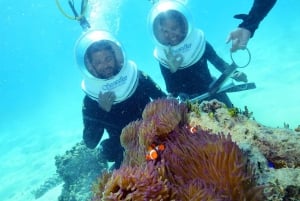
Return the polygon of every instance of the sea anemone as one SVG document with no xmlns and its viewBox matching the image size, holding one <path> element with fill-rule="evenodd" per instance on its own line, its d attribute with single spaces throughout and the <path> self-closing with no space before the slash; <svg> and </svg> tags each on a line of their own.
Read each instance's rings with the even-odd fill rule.
<svg viewBox="0 0 300 201">
<path fill-rule="evenodd" d="M 157 167 L 154 166 L 153 162 L 151 162 L 146 165 L 148 166 L 138 167 L 137 166 L 133 167 L 123 166 L 119 169 L 114 171 L 110 179 L 107 183 L 103 192 L 102 200 L 105 201 L 131 200 L 137 201 L 150 200 L 156 201 L 165 200 L 171 200 L 172 196 L 172 192 L 167 180 L 162 177 L 157 170 Z"/>
<path fill-rule="evenodd" d="M 224 200 L 226 199 L 222 198 L 222 194 L 218 192 L 215 186 L 211 185 L 209 186 L 205 183 L 199 179 L 195 178 L 196 179 L 191 180 L 186 183 L 181 185 L 177 188 L 177 192 L 178 196 L 177 195 L 177 200 L 188 201 L 197 201 L 201 200 L 210 201 L 226 201 Z"/>
<path fill-rule="evenodd" d="M 196 178 L 199 180 L 203 187 L 209 187 L 206 192 L 210 192 L 213 188 L 215 193 L 220 194 L 222 198 L 227 198 L 224 200 L 251 200 L 255 197 L 256 200 L 262 200 L 262 187 L 256 187 L 253 171 L 251 167 L 247 162 L 247 158 L 235 143 L 231 139 L 230 135 L 225 136 L 224 134 L 211 134 L 202 130 L 192 134 L 187 130 L 181 129 L 180 133 L 175 133 L 170 134 L 167 141 L 165 142 L 166 150 L 162 153 L 161 158 L 165 160 L 167 177 L 170 182 L 180 186 L 183 184 L 188 183 Z M 211 193 L 204 193 L 206 194 L 211 196 Z"/>
<path fill-rule="evenodd" d="M 139 136 L 139 142 L 146 147 L 158 139 L 162 140 L 173 130 L 178 126 L 187 123 L 187 108 L 185 104 L 180 103 L 175 99 L 159 99 L 152 102 L 146 106 L 143 112 L 143 121 L 140 127 Z"/>
<path fill-rule="evenodd" d="M 191 130 L 187 122 L 187 108 L 185 104 L 180 103 L 173 99 L 161 99 L 152 102 L 146 106 L 143 115 L 143 120 L 131 123 L 122 131 L 121 142 L 125 149 L 125 154 L 124 161 L 120 169 L 114 171 L 106 183 L 99 200 L 128 200 L 140 201 L 149 200 L 157 200 L 161 201 L 165 200 L 196 201 L 200 200 L 213 201 L 258 201 L 263 200 L 263 187 L 257 186 L 254 178 L 253 169 L 243 152 L 231 138 L 231 135 L 209 133 L 208 131 L 204 131 L 199 128 Z M 147 146 L 157 151 L 158 158 L 146 159 Z M 162 144 L 163 149 L 156 149 Z"/>
<path fill-rule="evenodd" d="M 141 147 L 139 141 L 137 140 L 138 138 L 138 132 L 141 121 L 134 121 L 129 124 L 124 128 L 123 129 L 120 138 L 121 144 L 124 148 L 125 149 L 123 163 L 125 165 L 133 166 L 138 165 L 144 162 L 145 156 L 145 149 Z"/>
</svg>

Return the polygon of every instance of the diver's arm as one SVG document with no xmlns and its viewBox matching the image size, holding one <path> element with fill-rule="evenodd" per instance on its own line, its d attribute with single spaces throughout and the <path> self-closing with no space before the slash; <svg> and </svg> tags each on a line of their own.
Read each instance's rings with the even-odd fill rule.
<svg viewBox="0 0 300 201">
<path fill-rule="evenodd" d="M 104 128 L 99 121 L 101 119 L 97 119 L 100 117 L 97 117 L 95 111 L 99 110 L 99 109 L 94 107 L 98 107 L 97 103 L 93 104 L 91 104 L 93 100 L 88 100 L 90 99 L 86 97 L 84 101 L 84 104 L 82 109 L 83 121 L 84 125 L 83 134 L 83 139 L 87 147 L 93 149 L 97 146 L 100 141 L 102 137 L 104 132 Z"/>
<path fill-rule="evenodd" d="M 233 63 L 230 65 L 226 62 L 220 57 L 218 56 L 212 46 L 207 42 L 205 53 L 206 53 L 208 61 L 212 63 L 219 71 L 225 74 L 228 74 L 228 70 L 232 69 L 234 67 L 236 68 L 237 66 Z M 240 82 L 247 82 L 247 75 L 244 73 L 237 70 L 236 70 L 232 73 L 231 78 L 233 79 Z"/>
<path fill-rule="evenodd" d="M 234 17 L 238 19 L 242 19 L 243 21 L 238 27 L 247 29 L 248 30 L 251 32 L 251 37 L 253 36 L 255 31 L 258 27 L 260 23 L 265 17 L 269 12 L 275 4 L 277 0 L 254 0 L 254 2 L 251 9 L 248 14 L 249 15 L 243 14 L 235 15 Z"/>
<path fill-rule="evenodd" d="M 83 135 L 83 139 L 85 143 L 88 148 L 93 149 L 97 146 L 101 139 L 103 135 L 104 130 L 105 129 L 94 125 L 90 122 L 87 122 L 85 119 L 84 126 Z"/>
<path fill-rule="evenodd" d="M 206 56 L 209 62 L 218 70 L 223 73 L 224 72 L 227 67 L 228 69 L 229 64 L 222 59 L 216 52 L 212 46 L 212 45 L 207 42 L 206 43 L 205 53 L 204 56 Z"/>
<path fill-rule="evenodd" d="M 152 99 L 154 99 L 166 97 L 168 96 L 162 90 L 157 83 L 154 82 L 150 76 L 145 73 L 140 71 L 139 74 L 140 77 L 139 78 L 140 84 L 142 84 L 145 91 L 151 98 Z"/>
</svg>

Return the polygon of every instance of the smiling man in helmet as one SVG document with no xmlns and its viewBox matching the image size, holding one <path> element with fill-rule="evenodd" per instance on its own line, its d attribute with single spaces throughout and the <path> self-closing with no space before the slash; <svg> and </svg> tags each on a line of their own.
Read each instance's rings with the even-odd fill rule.
<svg viewBox="0 0 300 201">
<path fill-rule="evenodd" d="M 114 162 L 114 168 L 118 168 L 122 162 L 123 156 L 123 149 L 120 143 L 120 135 L 123 128 L 132 121 L 140 119 L 145 106 L 153 99 L 161 97 L 166 97 L 166 95 L 151 78 L 141 71 L 137 69 L 136 64 L 130 60 L 126 60 L 124 52 L 120 44 L 110 33 L 102 31 L 91 31 L 86 33 L 78 40 L 76 48 L 76 57 L 78 65 L 82 69 L 84 77 L 82 84 L 82 88 L 86 95 L 84 98 L 82 111 L 84 127 L 83 136 L 84 141 L 87 147 L 94 149 L 100 141 L 100 156 L 110 162 Z M 101 141 L 105 130 L 107 131 L 109 138 Z"/>
<path fill-rule="evenodd" d="M 208 92 L 210 86 L 214 81 L 208 67 L 208 61 L 219 71 L 223 73 L 231 66 L 221 58 L 216 52 L 210 43 L 206 41 L 203 31 L 192 26 L 190 14 L 185 6 L 178 1 L 165 0 L 154 5 L 149 14 L 149 23 L 155 44 L 154 53 L 154 57 L 158 60 L 160 69 L 166 84 L 167 91 L 173 96 L 182 98 L 183 95 L 185 99 L 191 99 L 200 95 Z M 219 93 L 212 96 L 208 99 L 216 99 L 224 103 L 229 107 L 232 107 L 232 103 L 226 93 Z M 237 81 L 247 82 L 247 75 L 241 72 L 237 71 L 231 77 Z"/>
</svg>

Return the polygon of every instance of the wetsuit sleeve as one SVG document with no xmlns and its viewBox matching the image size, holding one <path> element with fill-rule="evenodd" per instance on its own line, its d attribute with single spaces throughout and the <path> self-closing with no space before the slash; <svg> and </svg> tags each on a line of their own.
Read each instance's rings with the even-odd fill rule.
<svg viewBox="0 0 300 201">
<path fill-rule="evenodd" d="M 216 52 L 212 46 L 212 45 L 207 42 L 206 43 L 206 47 L 204 55 L 213 66 L 215 66 L 215 68 L 221 72 L 224 72 L 226 68 L 230 67 L 229 66 L 229 64 L 222 59 Z"/>
<path fill-rule="evenodd" d="M 265 17 L 269 12 L 275 4 L 277 0 L 254 0 L 254 2 L 251 9 L 248 14 L 239 14 L 234 16 L 234 18 L 238 19 L 242 19 L 243 21 L 238 27 L 244 28 L 250 31 L 251 33 L 251 37 L 253 36 L 255 31 L 258 27 L 260 23 Z"/>
<path fill-rule="evenodd" d="M 82 111 L 84 127 L 83 132 L 83 139 L 87 147 L 92 149 L 96 147 L 100 141 L 102 137 L 104 132 L 104 128 L 99 121 L 99 117 L 97 117 L 97 113 L 94 112 L 98 110 L 97 106 L 97 102 L 96 104 L 93 103 L 86 97 L 84 101 Z"/>
<path fill-rule="evenodd" d="M 165 92 L 162 91 L 158 84 L 155 83 L 150 76 L 145 73 L 141 71 L 139 73 L 140 78 L 139 80 L 143 86 L 144 90 L 149 96 L 152 99 L 162 98 L 167 96 Z"/>
</svg>

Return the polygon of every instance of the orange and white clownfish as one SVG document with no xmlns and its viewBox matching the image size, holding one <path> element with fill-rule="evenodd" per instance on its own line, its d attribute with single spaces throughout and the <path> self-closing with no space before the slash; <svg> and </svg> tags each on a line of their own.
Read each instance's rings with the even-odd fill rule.
<svg viewBox="0 0 300 201">
<path fill-rule="evenodd" d="M 198 131 L 197 127 L 186 125 L 186 128 L 191 132 L 189 133 L 193 133 L 193 134 L 197 132 Z"/>
<path fill-rule="evenodd" d="M 164 150 L 165 148 L 166 147 L 162 144 L 157 145 L 153 144 L 152 145 L 148 147 L 148 151 L 146 155 L 146 160 L 156 160 L 158 157 L 160 152 Z"/>
</svg>

